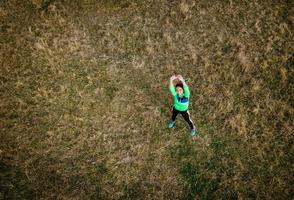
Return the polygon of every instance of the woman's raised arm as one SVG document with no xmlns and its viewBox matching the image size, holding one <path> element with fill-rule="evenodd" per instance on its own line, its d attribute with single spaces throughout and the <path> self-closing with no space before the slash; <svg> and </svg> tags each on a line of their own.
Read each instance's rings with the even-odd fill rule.
<svg viewBox="0 0 294 200">
<path fill-rule="evenodd" d="M 175 96 L 177 95 L 173 82 L 176 78 L 177 80 L 177 76 L 173 75 L 170 77 L 170 80 L 169 89 L 172 95 Z"/>
</svg>

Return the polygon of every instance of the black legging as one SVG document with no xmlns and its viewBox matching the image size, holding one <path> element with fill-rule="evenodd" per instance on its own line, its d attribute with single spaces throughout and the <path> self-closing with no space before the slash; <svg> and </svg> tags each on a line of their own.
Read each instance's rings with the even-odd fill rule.
<svg viewBox="0 0 294 200">
<path fill-rule="evenodd" d="M 182 115 L 185 120 L 189 125 L 191 129 L 195 128 L 194 124 L 190 117 L 189 111 L 188 110 L 186 111 L 182 111 L 176 110 L 173 106 L 172 113 L 172 121 L 175 121 L 176 117 L 179 113 Z"/>
</svg>

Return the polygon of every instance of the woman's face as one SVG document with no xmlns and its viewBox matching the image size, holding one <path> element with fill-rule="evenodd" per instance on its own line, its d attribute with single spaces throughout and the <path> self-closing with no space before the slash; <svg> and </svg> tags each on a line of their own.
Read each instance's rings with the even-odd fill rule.
<svg viewBox="0 0 294 200">
<path fill-rule="evenodd" d="M 176 90 L 177 94 L 181 96 L 183 93 L 183 88 L 179 87 L 176 87 Z"/>
</svg>

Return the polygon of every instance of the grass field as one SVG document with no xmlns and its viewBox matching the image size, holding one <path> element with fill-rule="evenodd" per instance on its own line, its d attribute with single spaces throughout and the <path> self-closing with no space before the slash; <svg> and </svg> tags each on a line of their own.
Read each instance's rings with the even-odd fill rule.
<svg viewBox="0 0 294 200">
<path fill-rule="evenodd" d="M 1 62 L 0 83 L 0 199 L 70 199 L 137 200 L 254 199 L 293 199 L 294 171 L 293 118 L 294 98 L 294 2 L 285 0 L 211 0 L 25 0 L 0 0 L 0 58 Z M 198 128 L 199 136 L 193 141 L 189 135 L 189 127 L 179 115 L 174 131 L 167 129 L 167 122 L 171 115 L 172 98 L 168 91 L 169 77 L 174 73 L 184 75 L 191 90 L 190 106 L 192 118 Z"/>
</svg>

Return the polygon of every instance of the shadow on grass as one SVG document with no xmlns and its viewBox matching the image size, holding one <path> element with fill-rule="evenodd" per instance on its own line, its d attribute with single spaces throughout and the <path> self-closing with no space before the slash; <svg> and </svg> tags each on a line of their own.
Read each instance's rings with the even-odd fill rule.
<svg viewBox="0 0 294 200">
<path fill-rule="evenodd" d="M 0 199 L 24 199 L 22 200 L 31 199 L 36 199 L 35 193 L 34 192 L 31 186 L 24 173 L 16 166 L 12 166 L 0 161 L 0 172 L 1 170 L 0 179 Z"/>
<path fill-rule="evenodd" d="M 188 135 L 184 135 L 179 138 L 177 144 L 170 148 L 170 154 L 172 159 L 177 163 L 180 176 L 182 180 L 183 193 L 182 200 L 203 199 L 236 199 L 237 195 L 235 191 L 233 191 L 231 187 L 228 191 L 223 191 L 222 176 L 225 172 L 231 170 L 223 163 L 233 158 L 231 150 L 227 144 L 228 142 L 222 139 L 216 137 L 212 139 L 208 148 L 209 152 L 201 151 L 195 146 L 200 146 L 206 144 L 205 138 L 200 138 L 195 143 Z M 195 157 L 200 157 L 198 156 L 203 156 L 207 159 L 202 159 L 201 163 L 195 163 Z M 204 124 L 200 129 L 205 129 Z M 200 155 L 204 153 L 208 155 Z"/>
</svg>

